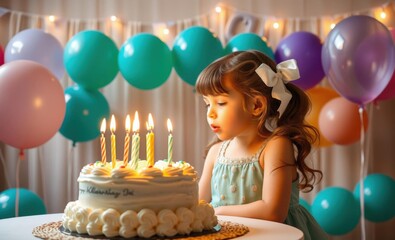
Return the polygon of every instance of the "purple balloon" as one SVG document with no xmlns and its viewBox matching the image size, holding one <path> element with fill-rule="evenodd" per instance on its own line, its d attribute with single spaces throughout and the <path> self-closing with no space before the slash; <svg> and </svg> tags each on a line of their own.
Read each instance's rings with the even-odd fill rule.
<svg viewBox="0 0 395 240">
<path fill-rule="evenodd" d="M 276 49 L 275 54 L 275 58 L 278 63 L 290 59 L 295 59 L 298 65 L 300 73 L 300 79 L 291 82 L 305 90 L 309 89 L 316 85 L 324 78 L 325 74 L 322 67 L 321 58 L 322 45 L 321 41 L 319 37 L 309 32 L 299 31 L 301 32 L 295 32 L 289 35 L 285 38 L 280 41 Z"/>
<path fill-rule="evenodd" d="M 65 70 L 63 63 L 63 48 L 61 44 L 54 36 L 39 29 L 27 29 L 18 33 L 11 38 L 7 45 L 5 49 L 5 63 L 17 60 L 28 60 L 33 61 L 42 65 L 53 73 L 59 80 L 64 76 Z"/>
<path fill-rule="evenodd" d="M 329 34 L 323 46 L 322 53 L 322 62 L 325 72 L 332 87 L 342 96 L 355 103 L 363 105 L 376 99 L 389 83 L 395 68 L 395 51 L 393 40 L 391 34 L 386 26 L 374 18 L 367 16 L 360 15 L 347 18 L 336 25 Z"/>
</svg>

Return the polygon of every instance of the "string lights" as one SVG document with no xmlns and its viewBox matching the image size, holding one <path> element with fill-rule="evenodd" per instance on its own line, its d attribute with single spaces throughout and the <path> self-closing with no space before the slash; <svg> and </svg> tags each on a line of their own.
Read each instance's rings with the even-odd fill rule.
<svg viewBox="0 0 395 240">
<path fill-rule="evenodd" d="M 380 21 L 382 21 L 385 25 L 385 21 L 387 21 L 393 17 L 391 16 L 395 9 L 395 3 L 386 3 L 386 4 L 375 8 L 370 10 L 368 14 Z M 288 20 L 286 19 L 278 19 L 277 17 L 265 16 L 263 18 L 267 20 L 270 25 L 268 26 L 276 30 L 280 29 L 282 26 L 281 22 Z M 222 4 L 222 3 L 215 6 L 214 11 L 217 14 L 221 14 L 225 11 L 238 12 L 238 10 L 226 5 Z M 154 31 L 160 35 L 169 36 L 171 32 L 167 23 L 152 23 L 152 25 L 156 25 L 161 24 L 160 31 Z M 336 25 L 337 21 L 335 21 L 333 15 L 330 19 L 324 22 L 329 30 L 333 29 Z M 42 16 L 42 17 L 53 23 L 59 19 L 56 15 L 46 15 Z M 111 22 L 118 22 L 123 23 L 122 19 L 116 16 L 117 15 L 113 15 L 108 18 Z M 250 14 L 258 18 L 262 18 L 262 16 L 255 14 Z M 33 14 L 25 13 L 21 13 L 28 16 L 33 16 Z M 18 12 L 14 11 L 6 9 L 8 13 L 9 12 Z M 336 20 L 340 20 L 346 17 L 343 16 Z M 323 20 L 326 16 L 322 16 Z M 228 16 L 230 14 L 224 14 Z M 198 16 L 197 19 L 202 16 Z M 309 18 L 305 18 L 306 21 Z"/>
</svg>

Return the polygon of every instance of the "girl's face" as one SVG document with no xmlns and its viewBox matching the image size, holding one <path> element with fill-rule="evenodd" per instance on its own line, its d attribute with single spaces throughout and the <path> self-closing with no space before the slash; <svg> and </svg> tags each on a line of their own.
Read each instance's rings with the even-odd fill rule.
<svg viewBox="0 0 395 240">
<path fill-rule="evenodd" d="M 253 115 L 244 108 L 243 101 L 244 103 L 242 94 L 234 89 L 230 84 L 226 84 L 229 81 L 225 81 L 225 88 L 229 91 L 228 92 L 220 95 L 213 95 L 203 96 L 207 109 L 207 120 L 213 132 L 217 135 L 219 139 L 223 140 L 227 140 L 237 136 L 241 136 L 248 133 L 252 128 L 256 133 L 256 125 L 252 124 L 256 121 L 253 121 Z"/>
</svg>

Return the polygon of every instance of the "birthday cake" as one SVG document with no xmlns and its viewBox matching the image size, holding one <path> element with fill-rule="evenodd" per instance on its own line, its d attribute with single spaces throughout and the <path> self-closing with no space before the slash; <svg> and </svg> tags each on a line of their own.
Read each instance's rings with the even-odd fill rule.
<svg viewBox="0 0 395 240">
<path fill-rule="evenodd" d="M 155 235 L 169 237 L 177 235 L 188 235 L 195 232 L 202 232 L 206 230 L 212 230 L 218 223 L 217 218 L 211 205 L 198 199 L 198 184 L 197 173 L 191 165 L 182 161 L 169 163 L 162 160 L 155 162 L 154 166 L 149 166 L 145 160 L 140 160 L 134 168 L 120 160 L 113 163 L 99 161 L 83 167 L 78 178 L 79 186 L 79 196 L 77 201 L 69 202 L 65 208 L 62 220 L 63 228 L 67 231 L 93 236 L 104 235 L 108 237 L 120 236 L 125 238 L 138 237 L 149 238 Z"/>
</svg>

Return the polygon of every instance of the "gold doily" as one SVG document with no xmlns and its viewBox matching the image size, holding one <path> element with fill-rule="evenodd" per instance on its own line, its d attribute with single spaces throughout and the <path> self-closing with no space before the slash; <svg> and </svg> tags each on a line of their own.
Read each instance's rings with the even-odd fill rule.
<svg viewBox="0 0 395 240">
<path fill-rule="evenodd" d="M 155 239 L 162 240 L 166 239 L 189 240 L 219 240 L 230 239 L 238 237 L 244 235 L 249 231 L 248 227 L 242 224 L 229 222 L 230 221 L 219 221 L 220 229 L 218 232 L 209 232 L 209 233 L 197 236 L 184 237 L 182 236 L 176 236 L 171 238 L 167 237 L 153 237 L 148 239 L 154 240 Z M 59 228 L 60 228 L 62 224 L 61 220 L 57 222 L 52 222 L 44 224 L 34 228 L 32 232 L 34 236 L 42 239 L 71 240 L 79 239 L 83 240 L 100 239 L 107 239 L 103 236 L 87 237 L 79 237 L 66 235 L 61 232 Z M 127 238 L 130 239 L 147 239 L 145 238 L 134 237 L 136 238 Z M 125 239 L 120 237 L 110 238 L 113 239 Z"/>
</svg>

